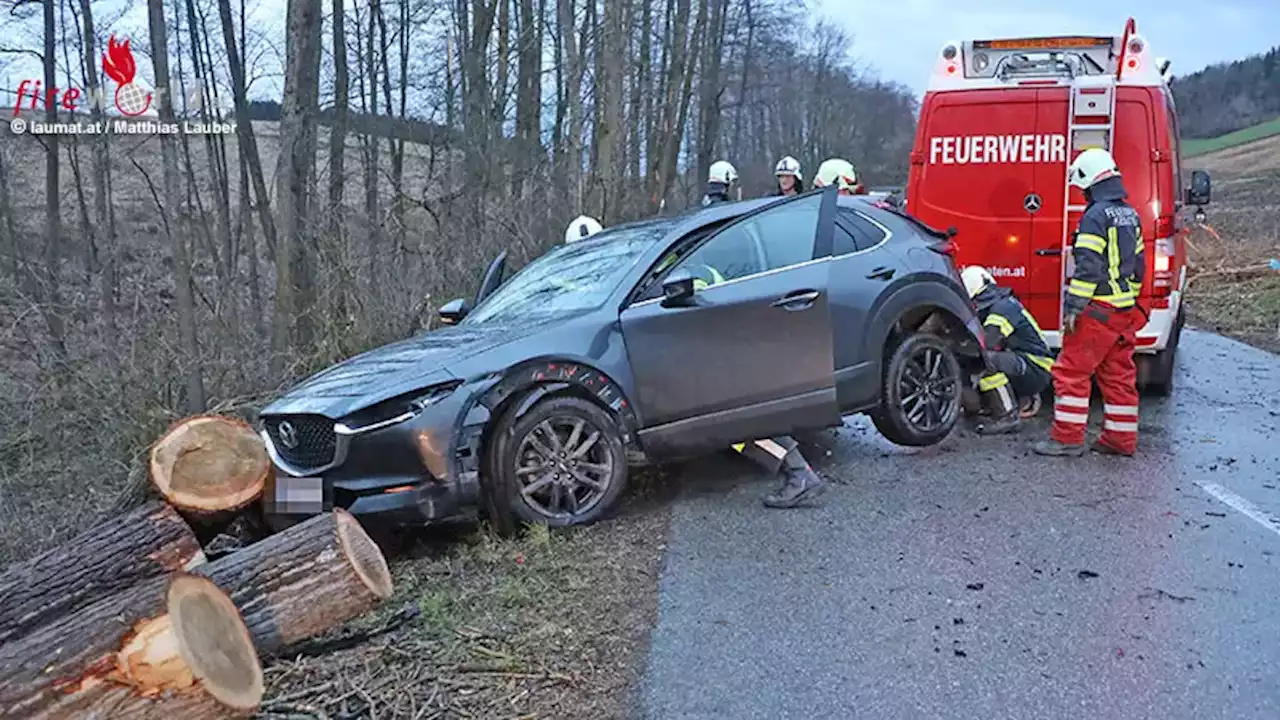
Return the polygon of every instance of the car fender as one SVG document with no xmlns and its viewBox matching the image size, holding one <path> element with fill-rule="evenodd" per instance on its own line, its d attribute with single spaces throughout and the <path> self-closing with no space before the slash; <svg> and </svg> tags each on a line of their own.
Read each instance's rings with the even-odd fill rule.
<svg viewBox="0 0 1280 720">
<path fill-rule="evenodd" d="M 882 361 L 884 345 L 903 319 L 910 317 L 913 311 L 932 306 L 943 308 L 959 319 L 969 340 L 977 350 L 977 355 L 981 356 L 982 341 L 975 310 L 965 304 L 960 296 L 946 285 L 933 280 L 904 278 L 899 288 L 884 296 L 880 303 L 872 311 L 865 338 L 864 357 L 877 358 L 877 362 Z M 919 326 L 914 320 L 924 321 L 927 317 L 912 318 L 912 329 Z"/>
</svg>

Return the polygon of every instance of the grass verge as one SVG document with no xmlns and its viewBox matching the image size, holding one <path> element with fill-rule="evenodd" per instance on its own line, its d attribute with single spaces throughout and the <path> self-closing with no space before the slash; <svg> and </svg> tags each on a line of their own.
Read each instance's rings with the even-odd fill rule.
<svg viewBox="0 0 1280 720">
<path fill-rule="evenodd" d="M 1184 139 L 1181 144 L 1182 154 L 1187 157 L 1192 157 L 1229 148 L 1280 134 L 1280 117 L 1273 120 L 1213 138 L 1199 139 Z"/>
<path fill-rule="evenodd" d="M 588 527 L 551 531 L 541 525 L 529 528 L 520 538 L 504 539 L 476 529 L 425 538 L 392 562 L 397 592 L 377 610 L 338 629 L 322 640 L 326 644 L 383 627 L 394 616 L 414 615 L 412 620 L 351 647 L 314 656 L 298 653 L 267 666 L 268 695 L 263 707 L 263 717 L 492 718 L 627 718 L 634 690 L 642 674 L 649 632 L 655 621 L 660 563 L 665 544 L 672 487 L 659 472 L 644 472 L 637 477 L 616 517 Z"/>
<path fill-rule="evenodd" d="M 1228 336 L 1280 354 L 1280 271 L 1270 275 L 1245 279 L 1205 278 L 1197 282 L 1188 293 L 1189 320 L 1198 327 Z"/>
</svg>

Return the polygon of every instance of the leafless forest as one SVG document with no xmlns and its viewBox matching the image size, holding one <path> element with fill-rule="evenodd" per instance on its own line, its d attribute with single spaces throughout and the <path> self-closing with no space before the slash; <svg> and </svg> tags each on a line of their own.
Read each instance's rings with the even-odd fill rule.
<svg viewBox="0 0 1280 720">
<path fill-rule="evenodd" d="M 369 347 L 431 327 L 434 308 L 473 289 L 487 261 L 505 248 L 517 266 L 559 240 L 569 219 L 585 211 L 609 224 L 682 208 L 699 196 L 707 166 L 722 156 L 738 165 L 748 196 L 772 190 L 772 165 L 785 153 L 800 158 L 809 174 L 825 156 L 850 158 L 872 185 L 903 181 L 916 104 L 906 89 L 867 77 L 849 60 L 853 39 L 797 3 L 769 0 L 287 0 L 286 33 L 263 30 L 244 0 L 153 0 L 146 5 L 93 0 L 0 1 L 0 66 L 7 122 L 22 78 L 111 98 L 117 84 L 103 74 L 102 57 L 111 34 L 131 39 L 140 80 L 172 91 L 154 93 L 159 120 L 239 120 L 233 136 L 181 135 L 0 136 L 0 518 L 0 563 L 30 554 L 108 509 L 146 443 L 179 416 L 215 409 L 251 414 L 262 398 L 299 376 Z M 28 119 L 70 119 L 59 103 L 31 109 L 29 93 L 20 113 Z M 280 101 L 280 120 L 249 122 L 256 100 Z M 99 119 L 101 110 L 80 107 L 83 119 Z"/>
</svg>

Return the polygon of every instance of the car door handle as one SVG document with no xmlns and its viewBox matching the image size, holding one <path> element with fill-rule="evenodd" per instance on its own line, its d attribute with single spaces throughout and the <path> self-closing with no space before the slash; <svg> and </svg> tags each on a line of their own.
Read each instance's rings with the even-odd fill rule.
<svg viewBox="0 0 1280 720">
<path fill-rule="evenodd" d="M 886 266 L 881 266 L 876 268 L 866 276 L 869 279 L 878 279 L 887 280 L 891 279 L 895 273 L 894 268 Z"/>
<path fill-rule="evenodd" d="M 776 300 L 772 304 L 773 307 L 782 307 L 790 311 L 807 309 L 821 296 L 820 291 L 814 290 L 799 290 L 788 294 Z"/>
<path fill-rule="evenodd" d="M 1056 248 L 1054 249 L 1044 249 L 1036 250 L 1035 253 L 1036 255 L 1041 256 L 1062 255 L 1063 252 L 1061 248 Z"/>
</svg>

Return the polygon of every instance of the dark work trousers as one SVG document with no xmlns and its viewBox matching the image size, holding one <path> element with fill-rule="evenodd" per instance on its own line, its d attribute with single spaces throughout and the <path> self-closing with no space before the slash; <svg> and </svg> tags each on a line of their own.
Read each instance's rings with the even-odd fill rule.
<svg viewBox="0 0 1280 720">
<path fill-rule="evenodd" d="M 1041 393 L 1050 386 L 1052 379 L 1050 372 L 1020 353 L 1009 351 L 988 352 L 989 362 L 996 372 L 1004 374 L 1008 378 L 1009 384 L 1018 398 L 1026 398 Z"/>
<path fill-rule="evenodd" d="M 776 474 L 784 467 L 793 470 L 804 470 L 808 465 L 799 448 L 797 441 L 790 436 L 776 436 L 770 438 L 754 440 L 750 442 L 733 444 L 733 449 L 758 464 L 771 474 Z"/>
</svg>

